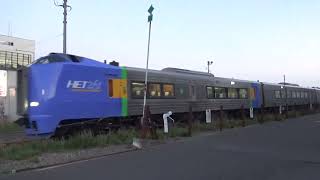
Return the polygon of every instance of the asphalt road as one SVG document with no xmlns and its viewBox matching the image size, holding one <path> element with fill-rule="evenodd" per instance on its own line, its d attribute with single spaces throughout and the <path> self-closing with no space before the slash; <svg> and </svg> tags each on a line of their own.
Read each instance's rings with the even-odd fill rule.
<svg viewBox="0 0 320 180">
<path fill-rule="evenodd" d="M 316 180 L 320 180 L 320 114 L 294 119 L 288 120 L 284 122 L 273 122 L 262 125 L 254 125 L 249 127 L 223 131 L 220 133 L 216 133 L 194 137 L 180 142 L 156 146 L 149 149 L 110 156 L 99 159 L 78 163 L 56 168 L 34 171 L 20 173 L 5 177 L 5 179 L 13 180 L 17 179 L 32 180 L 49 180 L 59 179 L 80 180 L 107 179 L 114 180 L 118 179 L 131 180 L 139 180 L 192 179 L 207 180 L 225 179 L 262 180 L 266 179 L 275 180 L 297 179 Z"/>
</svg>

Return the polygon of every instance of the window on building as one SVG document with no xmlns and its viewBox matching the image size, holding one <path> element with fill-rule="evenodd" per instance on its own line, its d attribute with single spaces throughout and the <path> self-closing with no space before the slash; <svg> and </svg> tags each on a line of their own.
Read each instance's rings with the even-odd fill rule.
<svg viewBox="0 0 320 180">
<path fill-rule="evenodd" d="M 238 89 L 234 88 L 228 88 L 228 98 L 235 99 L 239 98 L 239 96 Z"/>
<path fill-rule="evenodd" d="M 214 89 L 214 94 L 215 96 L 214 97 L 218 99 L 227 98 L 226 88 L 216 87 Z"/>
<path fill-rule="evenodd" d="M 279 90 L 274 91 L 274 94 L 275 92 L 274 97 L 277 99 L 281 98 L 281 94 Z"/>
<path fill-rule="evenodd" d="M 6 62 L 6 57 L 4 53 L 3 52 L 2 54 L 0 50 L 0 67 L 5 68 Z"/>
<path fill-rule="evenodd" d="M 163 91 L 164 97 L 174 97 L 175 96 L 174 91 L 174 85 L 172 84 L 163 84 Z"/>
<path fill-rule="evenodd" d="M 239 95 L 240 99 L 244 99 L 248 98 L 248 89 L 240 88 L 239 91 Z"/>
<path fill-rule="evenodd" d="M 4 51 L 0 51 L 0 67 L 3 69 L 16 69 L 22 66 L 26 66 L 31 63 L 31 55 L 29 54 L 20 53 L 14 52 Z"/>
<path fill-rule="evenodd" d="M 144 83 L 134 82 L 132 82 L 131 85 L 131 94 L 132 98 L 143 98 L 144 96 L 144 85 L 145 87 Z"/>
<path fill-rule="evenodd" d="M 12 65 L 11 63 L 12 68 L 17 69 L 18 65 L 18 57 L 17 53 L 11 53 L 11 59 Z"/>
<path fill-rule="evenodd" d="M 296 93 L 296 97 L 299 98 L 301 97 L 300 94 L 301 93 L 297 91 Z"/>
<path fill-rule="evenodd" d="M 207 98 L 211 99 L 215 97 L 214 96 L 213 87 L 208 86 L 207 89 Z"/>
<path fill-rule="evenodd" d="M 305 98 L 308 98 L 308 92 L 305 92 Z"/>
<path fill-rule="evenodd" d="M 150 98 L 160 98 L 161 96 L 161 88 L 160 84 L 150 83 L 148 86 L 148 94 Z"/>
<path fill-rule="evenodd" d="M 304 92 L 301 92 L 300 94 L 301 98 L 306 98 L 304 96 Z"/>
</svg>

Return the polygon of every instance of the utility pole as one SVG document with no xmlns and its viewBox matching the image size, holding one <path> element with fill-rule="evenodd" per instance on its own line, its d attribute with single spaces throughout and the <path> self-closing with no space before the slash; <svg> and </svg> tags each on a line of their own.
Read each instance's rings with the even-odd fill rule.
<svg viewBox="0 0 320 180">
<path fill-rule="evenodd" d="M 66 48 L 67 44 L 67 8 L 70 8 L 69 12 L 70 11 L 72 10 L 72 7 L 67 4 L 67 0 L 64 0 L 63 4 L 59 4 L 61 5 L 57 4 L 54 0 L 55 5 L 61 7 L 63 7 L 64 11 L 63 13 L 64 17 L 63 26 L 63 53 L 66 54 L 67 52 L 67 46 Z"/>
<path fill-rule="evenodd" d="M 208 71 L 209 74 L 210 72 L 210 68 L 209 70 L 210 65 L 214 64 L 213 63 L 213 61 L 207 61 Z"/>
<path fill-rule="evenodd" d="M 143 117 L 141 119 L 141 124 L 142 126 L 144 122 L 143 122 L 145 115 L 146 102 L 147 92 L 147 88 L 148 74 L 148 70 L 149 56 L 150 44 L 151 30 L 151 26 L 153 18 L 153 14 L 152 13 L 154 9 L 155 8 L 151 5 L 148 10 L 149 14 L 148 18 L 149 26 L 148 44 L 147 51 L 147 60 L 146 65 L 145 82 L 144 98 L 143 111 Z"/>
<path fill-rule="evenodd" d="M 288 96 L 287 92 L 288 94 L 286 86 L 286 77 L 284 73 L 283 78 L 284 84 L 283 82 L 284 86 L 285 96 L 285 101 L 286 105 L 285 103 L 286 109 L 286 118 L 288 118 L 288 101 L 287 100 Z"/>
</svg>

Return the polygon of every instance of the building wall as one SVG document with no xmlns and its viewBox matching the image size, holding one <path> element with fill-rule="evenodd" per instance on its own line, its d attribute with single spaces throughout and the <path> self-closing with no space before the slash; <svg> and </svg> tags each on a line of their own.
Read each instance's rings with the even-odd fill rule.
<svg viewBox="0 0 320 180">
<path fill-rule="evenodd" d="M 6 71 L 7 73 L 7 83 L 6 92 L 7 90 L 6 96 L 1 96 L 0 99 L 0 104 L 4 104 L 3 108 L 5 119 L 9 121 L 14 121 L 18 119 L 19 117 L 17 114 L 17 92 L 17 71 Z"/>
<path fill-rule="evenodd" d="M 17 88 L 20 84 L 17 84 L 17 69 L 22 67 L 18 65 L 26 66 L 25 57 L 31 58 L 29 63 L 34 60 L 35 48 L 35 40 L 29 40 L 21 38 L 12 37 L 10 36 L 0 35 L 0 71 L 4 72 L 5 71 L 7 75 L 7 82 L 5 85 L 6 93 L 0 93 L 0 121 L 2 121 L 1 115 L 1 111 L 4 111 L 5 120 L 12 121 L 18 120 L 19 116 L 17 114 Z M 8 65 L 8 63 L 16 64 L 14 65 Z M 4 86 L 3 84 L 0 83 L 0 86 Z M 19 62 L 23 60 L 25 62 Z M 11 63 L 16 62 L 18 63 Z"/>
<path fill-rule="evenodd" d="M 4 35 L 0 35 L 0 50 L 12 52 L 15 52 L 29 54 L 32 56 L 31 59 L 34 59 L 35 47 L 35 41 L 33 40 L 29 40 L 21 38 L 13 37 Z M 12 45 L 9 43 L 13 43 Z"/>
</svg>

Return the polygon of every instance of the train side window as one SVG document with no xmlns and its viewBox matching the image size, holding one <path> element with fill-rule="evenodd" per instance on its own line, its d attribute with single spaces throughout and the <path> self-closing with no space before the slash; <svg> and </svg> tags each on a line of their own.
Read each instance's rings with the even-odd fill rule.
<svg viewBox="0 0 320 180">
<path fill-rule="evenodd" d="M 291 92 L 287 90 L 287 98 L 291 98 L 292 93 Z"/>
<path fill-rule="evenodd" d="M 132 82 L 131 85 L 131 94 L 132 98 L 143 98 L 144 96 L 144 85 L 145 87 L 144 83 L 134 82 Z"/>
<path fill-rule="evenodd" d="M 192 97 L 195 97 L 195 87 L 193 86 L 191 86 L 191 93 Z"/>
<path fill-rule="evenodd" d="M 248 89 L 240 88 L 239 91 L 239 95 L 240 99 L 247 99 L 248 97 Z"/>
<path fill-rule="evenodd" d="M 163 93 L 164 97 L 174 97 L 175 96 L 174 89 L 174 85 L 172 84 L 163 84 Z"/>
<path fill-rule="evenodd" d="M 279 90 L 274 91 L 275 94 L 274 97 L 277 99 L 281 98 L 281 95 Z"/>
<path fill-rule="evenodd" d="M 250 88 L 249 91 L 249 98 L 252 100 L 256 98 L 256 89 L 254 88 Z"/>
<path fill-rule="evenodd" d="M 152 83 L 148 84 L 148 94 L 150 98 L 160 98 L 161 96 L 161 85 L 159 84 Z"/>
<path fill-rule="evenodd" d="M 239 93 L 238 89 L 234 88 L 228 88 L 228 98 L 235 99 L 239 98 Z"/>
<path fill-rule="evenodd" d="M 285 90 L 281 90 L 281 98 L 284 98 L 282 99 L 286 98 L 286 95 Z"/>
<path fill-rule="evenodd" d="M 207 86 L 207 98 L 210 99 L 214 98 L 214 96 L 213 87 Z"/>
<path fill-rule="evenodd" d="M 219 99 L 226 98 L 227 97 L 226 88 L 216 87 L 214 89 L 215 98 Z"/>
<path fill-rule="evenodd" d="M 175 94 L 177 97 L 181 97 L 185 98 L 188 97 L 188 86 L 183 84 L 175 84 Z"/>
<path fill-rule="evenodd" d="M 292 91 L 292 98 L 296 98 L 296 92 L 294 91 Z"/>
</svg>

